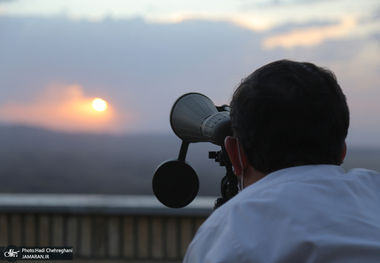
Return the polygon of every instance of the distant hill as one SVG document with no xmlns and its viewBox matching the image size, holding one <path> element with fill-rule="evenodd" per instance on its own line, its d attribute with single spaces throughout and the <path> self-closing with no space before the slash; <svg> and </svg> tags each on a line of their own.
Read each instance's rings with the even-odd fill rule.
<svg viewBox="0 0 380 263">
<path fill-rule="evenodd" d="M 151 187 L 152 178 L 155 170 L 164 160 L 178 158 L 181 141 L 174 135 L 135 135 L 121 136 L 86 134 L 74 134 L 54 132 L 42 129 L 22 126 L 0 126 L 0 193 L 80 193 L 103 194 L 153 194 Z M 220 181 L 225 173 L 225 168 L 220 166 L 212 160 L 208 159 L 208 151 L 215 151 L 221 148 L 210 143 L 195 143 L 190 145 L 186 159 L 198 172 L 200 183 L 199 195 L 208 196 L 220 196 Z M 354 167 L 366 168 L 380 171 L 380 150 L 376 149 L 350 148 L 343 166 L 346 171 Z"/>
<path fill-rule="evenodd" d="M 76 134 L 62 133 L 36 128 L 20 126 L 0 126 L 0 193 L 71 193 L 114 194 L 153 194 L 151 187 L 152 178 L 155 170 L 163 161 L 178 157 L 181 142 L 174 133 L 170 135 L 140 135 L 120 136 L 89 134 Z M 217 146 L 210 143 L 196 143 L 190 145 L 186 159 L 198 172 L 200 183 L 199 195 L 220 195 L 220 181 L 226 170 L 212 160 L 208 159 L 208 150 L 220 150 Z"/>
</svg>

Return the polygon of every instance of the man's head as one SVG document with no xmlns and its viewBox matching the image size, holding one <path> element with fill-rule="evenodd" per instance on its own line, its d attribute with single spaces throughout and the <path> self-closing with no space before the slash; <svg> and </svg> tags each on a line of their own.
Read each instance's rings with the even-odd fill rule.
<svg viewBox="0 0 380 263">
<path fill-rule="evenodd" d="M 236 90 L 230 105 L 232 125 L 235 135 L 241 144 L 248 163 L 256 170 L 265 174 L 281 169 L 300 165 L 317 164 L 333 164 L 340 165 L 342 161 L 342 153 L 345 148 L 345 139 L 347 135 L 349 124 L 349 112 L 346 99 L 332 72 L 309 63 L 303 63 L 284 60 L 271 63 L 260 68 L 244 79 Z"/>
</svg>

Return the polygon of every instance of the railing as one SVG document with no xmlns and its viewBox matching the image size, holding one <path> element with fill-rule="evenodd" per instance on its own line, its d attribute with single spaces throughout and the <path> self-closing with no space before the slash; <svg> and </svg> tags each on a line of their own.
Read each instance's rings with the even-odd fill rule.
<svg viewBox="0 0 380 263">
<path fill-rule="evenodd" d="M 197 197 L 189 207 L 178 209 L 167 208 L 160 204 L 154 196 L 116 196 L 94 195 L 51 195 L 13 194 L 0 194 L 0 246 L 14 245 L 19 246 L 72 246 L 74 250 L 74 262 L 137 262 L 181 262 L 189 244 L 198 228 L 212 211 L 213 202 L 216 198 Z"/>
</svg>

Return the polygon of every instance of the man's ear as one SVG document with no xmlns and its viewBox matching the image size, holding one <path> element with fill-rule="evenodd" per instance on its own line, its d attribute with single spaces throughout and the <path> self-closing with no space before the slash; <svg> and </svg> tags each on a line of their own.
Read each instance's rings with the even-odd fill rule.
<svg viewBox="0 0 380 263">
<path fill-rule="evenodd" d="M 241 176 L 243 170 L 247 167 L 248 163 L 248 161 L 242 147 L 236 138 L 234 138 L 229 136 L 225 138 L 225 147 L 227 151 L 235 172 L 235 175 L 240 176 Z M 239 155 L 239 151 L 240 153 L 240 158 Z"/>
<path fill-rule="evenodd" d="M 347 145 L 345 141 L 344 146 L 344 148 L 342 152 L 341 158 L 341 162 L 343 162 L 346 156 L 347 150 Z"/>
</svg>

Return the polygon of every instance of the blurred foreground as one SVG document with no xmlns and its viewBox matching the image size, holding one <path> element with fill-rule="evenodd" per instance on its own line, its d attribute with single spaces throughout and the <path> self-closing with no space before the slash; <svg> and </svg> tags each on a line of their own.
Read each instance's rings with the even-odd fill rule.
<svg viewBox="0 0 380 263">
<path fill-rule="evenodd" d="M 181 262 L 186 252 L 188 246 L 198 228 L 212 211 L 213 198 L 200 198 L 184 209 L 170 209 L 163 206 L 152 196 L 71 195 L 63 194 L 59 195 L 39 194 L 0 194 L 0 247 L 6 247 L 12 245 L 19 247 L 72 247 L 74 262 L 127 262 Z"/>
</svg>

